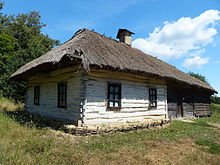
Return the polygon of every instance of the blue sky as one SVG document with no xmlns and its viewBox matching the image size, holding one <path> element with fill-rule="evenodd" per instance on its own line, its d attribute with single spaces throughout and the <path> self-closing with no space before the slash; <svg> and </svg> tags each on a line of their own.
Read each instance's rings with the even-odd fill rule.
<svg viewBox="0 0 220 165">
<path fill-rule="evenodd" d="M 25 0 L 5 0 L 4 13 L 11 14 L 25 13 L 33 10 L 41 12 L 42 20 L 47 26 L 43 29 L 43 33 L 47 34 L 53 38 L 64 42 L 70 38 L 78 29 L 83 28 L 93 29 L 97 32 L 113 38 L 116 36 L 118 28 L 125 28 L 134 32 L 133 41 L 133 47 L 138 48 L 147 53 L 158 57 L 175 66 L 179 69 L 185 72 L 192 71 L 206 76 L 210 83 L 216 90 L 220 92 L 220 63 L 220 0 L 185 0 L 181 1 L 173 0 L 61 0 L 39 0 L 35 1 Z"/>
</svg>

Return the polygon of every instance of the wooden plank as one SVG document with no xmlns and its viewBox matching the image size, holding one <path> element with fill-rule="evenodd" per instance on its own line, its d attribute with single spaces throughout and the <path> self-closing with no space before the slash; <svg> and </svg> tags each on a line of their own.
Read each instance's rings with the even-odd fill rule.
<svg viewBox="0 0 220 165">
<path fill-rule="evenodd" d="M 158 98 L 158 105 L 157 109 L 153 109 L 149 110 L 148 91 L 148 87 L 151 85 L 141 82 L 134 82 L 130 80 L 116 80 L 112 78 L 106 78 L 101 76 L 101 77 L 88 76 L 85 81 L 87 85 L 86 92 L 85 96 L 86 96 L 85 106 L 84 109 L 85 109 L 84 116 L 85 114 L 84 120 L 85 124 L 92 123 L 96 124 L 98 123 L 102 123 L 103 119 L 108 120 L 103 123 L 108 123 L 113 121 L 117 121 L 124 120 L 125 117 L 128 121 L 134 118 L 142 118 L 141 121 L 145 118 L 153 118 L 156 116 L 164 119 L 166 112 L 166 92 L 166 86 L 159 85 L 158 89 L 159 93 Z M 108 81 L 122 84 L 122 98 L 121 102 L 122 107 L 119 112 L 110 111 L 106 111 L 106 107 L 107 103 L 106 101 L 107 95 L 107 85 Z M 158 86 L 156 83 L 154 86 Z"/>
<path fill-rule="evenodd" d="M 88 119 L 89 118 L 106 117 L 111 118 L 118 118 L 123 117 L 121 118 L 128 117 L 142 116 L 151 115 L 158 115 L 165 114 L 165 111 L 160 110 L 156 110 L 152 111 L 148 110 L 146 111 L 136 111 L 135 113 L 135 111 L 132 113 L 125 113 L 122 111 L 123 112 L 119 111 L 109 111 L 99 112 L 97 116 L 97 114 L 86 114 L 86 118 Z"/>
<path fill-rule="evenodd" d="M 122 80 L 120 79 L 127 80 L 131 80 L 137 82 L 149 82 L 153 84 L 166 84 L 166 82 L 165 81 L 160 79 L 156 79 L 144 76 L 140 76 L 136 74 L 120 72 L 117 72 L 109 70 L 99 70 L 91 69 L 91 72 L 89 74 L 90 76 L 99 78 L 116 79 Z"/>
<path fill-rule="evenodd" d="M 102 118 L 91 120 L 86 120 L 85 118 L 85 125 L 101 125 L 105 124 L 107 125 L 113 123 L 121 123 L 132 122 L 147 121 L 162 119 L 166 118 L 165 117 L 164 115 L 160 116 L 147 116 L 143 117 L 145 116 L 139 117 L 126 118 L 122 118 L 106 119 L 100 119 Z"/>
<path fill-rule="evenodd" d="M 52 118 L 59 118 L 62 120 L 69 120 L 73 121 L 79 118 L 80 116 L 80 104 L 82 100 L 81 99 L 81 80 L 80 75 L 79 73 L 75 74 L 75 78 L 73 73 L 65 73 L 63 71 L 60 71 L 52 73 L 46 78 L 42 77 L 43 76 L 38 77 L 38 75 L 32 76 L 29 82 L 27 96 L 28 94 L 26 107 L 28 111 L 46 116 Z M 57 105 L 57 83 L 61 80 L 63 80 L 64 78 L 67 82 L 67 109 L 58 108 Z M 35 84 L 40 84 L 41 91 L 40 98 L 40 105 L 38 106 L 33 105 L 33 97 L 34 93 L 33 89 Z M 67 77 L 71 74 L 72 76 L 71 78 Z M 60 72 L 60 74 L 57 73 Z"/>
</svg>

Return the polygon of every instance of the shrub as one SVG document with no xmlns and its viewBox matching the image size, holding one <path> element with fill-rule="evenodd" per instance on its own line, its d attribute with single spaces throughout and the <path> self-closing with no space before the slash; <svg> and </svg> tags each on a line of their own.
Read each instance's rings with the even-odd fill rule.
<svg viewBox="0 0 220 165">
<path fill-rule="evenodd" d="M 212 112 L 215 113 L 219 113 L 220 115 L 220 104 L 213 104 L 211 105 L 212 107 Z"/>
<path fill-rule="evenodd" d="M 0 100 L 0 110 L 5 111 L 19 111 L 23 110 L 24 104 L 20 103 L 21 102 L 16 103 L 15 101 L 7 99 L 8 98 L 1 97 Z"/>
</svg>

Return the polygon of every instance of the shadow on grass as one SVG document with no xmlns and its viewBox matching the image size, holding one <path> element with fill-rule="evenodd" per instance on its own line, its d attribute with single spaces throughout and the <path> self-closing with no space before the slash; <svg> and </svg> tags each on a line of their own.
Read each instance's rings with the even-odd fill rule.
<svg viewBox="0 0 220 165">
<path fill-rule="evenodd" d="M 25 111 L 1 111 L 12 119 L 19 123 L 19 124 L 40 129 L 44 128 L 48 128 L 48 127 L 55 130 L 63 130 L 64 126 L 64 124 L 66 123 L 55 120 L 49 119 L 40 115 L 34 114 L 30 114 L 29 112 Z"/>
</svg>

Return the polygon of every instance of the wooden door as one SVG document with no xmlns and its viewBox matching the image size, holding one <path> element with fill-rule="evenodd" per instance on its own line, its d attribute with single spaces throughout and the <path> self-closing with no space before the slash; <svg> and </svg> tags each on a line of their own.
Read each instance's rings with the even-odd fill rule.
<svg viewBox="0 0 220 165">
<path fill-rule="evenodd" d="M 177 101 L 177 119 L 179 117 L 183 117 L 184 116 L 183 111 L 182 101 L 182 97 L 179 97 Z"/>
</svg>

